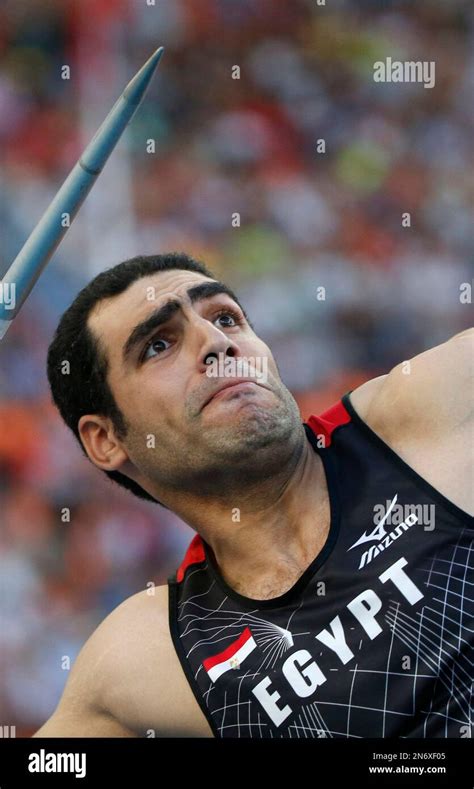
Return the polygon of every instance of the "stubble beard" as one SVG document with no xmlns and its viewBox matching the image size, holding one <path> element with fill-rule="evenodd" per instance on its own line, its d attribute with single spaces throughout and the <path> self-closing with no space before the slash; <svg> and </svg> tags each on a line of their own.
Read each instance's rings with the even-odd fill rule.
<svg viewBox="0 0 474 789">
<path fill-rule="evenodd" d="M 201 428 L 198 457 L 194 460 L 191 476 L 201 492 L 218 495 L 241 491 L 243 487 L 253 487 L 282 471 L 304 441 L 304 433 L 298 407 L 292 395 L 284 385 L 280 383 L 271 404 L 267 405 L 250 400 L 226 421 L 222 420 Z"/>
<path fill-rule="evenodd" d="M 165 450 L 161 446 L 158 435 L 155 450 L 147 449 L 133 452 L 136 464 L 161 490 L 166 489 L 172 493 L 189 494 L 220 499 L 244 493 L 248 494 L 262 483 L 267 483 L 275 476 L 284 474 L 286 468 L 294 465 L 302 450 L 304 442 L 304 431 L 298 407 L 292 395 L 284 385 L 279 384 L 271 405 L 255 402 L 249 402 L 226 420 L 221 418 L 214 425 L 211 419 L 205 427 L 191 403 L 185 405 L 185 422 L 191 426 L 191 433 L 176 441 Z M 163 465 L 163 454 L 167 462 Z"/>
</svg>

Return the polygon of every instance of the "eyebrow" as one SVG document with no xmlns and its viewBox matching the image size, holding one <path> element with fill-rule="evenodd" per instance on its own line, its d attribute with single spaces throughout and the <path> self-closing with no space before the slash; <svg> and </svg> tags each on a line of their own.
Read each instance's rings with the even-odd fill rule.
<svg viewBox="0 0 474 789">
<path fill-rule="evenodd" d="M 134 327 L 123 346 L 122 354 L 123 362 L 127 362 L 137 346 L 141 344 L 152 332 L 169 321 L 178 312 L 182 309 L 182 305 L 180 301 L 173 299 L 168 301 L 163 305 L 152 312 L 149 316 Z M 186 295 L 192 304 L 210 298 L 214 296 L 223 294 L 228 296 L 237 303 L 246 318 L 246 314 L 232 290 L 224 284 L 218 281 L 213 281 L 196 285 L 187 290 Z"/>
</svg>

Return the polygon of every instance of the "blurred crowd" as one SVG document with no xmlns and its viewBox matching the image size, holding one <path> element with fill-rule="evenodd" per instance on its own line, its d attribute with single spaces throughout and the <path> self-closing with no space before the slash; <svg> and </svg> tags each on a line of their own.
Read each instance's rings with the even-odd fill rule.
<svg viewBox="0 0 474 789">
<path fill-rule="evenodd" d="M 16 736 L 29 735 L 52 713 L 66 680 L 65 655 L 72 662 L 86 639 L 108 612 L 148 583 L 162 584 L 178 565 L 194 532 L 168 511 L 134 498 L 110 482 L 85 458 L 51 404 L 45 370 L 46 350 L 59 317 L 78 291 L 94 274 L 132 255 L 184 250 L 200 259 L 237 290 L 258 331 L 274 351 L 284 381 L 298 399 L 303 417 L 324 409 L 346 391 L 469 326 L 469 306 L 460 302 L 460 286 L 472 278 L 473 119 L 472 89 L 474 80 L 473 11 L 465 0 L 420 2 L 377 0 L 255 0 L 51 0 L 4 0 L 0 7 L 0 273 L 2 277 L 69 170 L 130 77 L 160 44 L 166 49 L 150 91 L 97 186 L 0 347 L 0 555 L 2 590 L 0 641 L 0 724 L 16 726 Z M 428 60 L 436 63 L 436 86 L 429 90 L 419 83 L 374 83 L 373 63 L 388 56 L 400 60 Z M 240 213 L 240 227 L 231 226 L 234 213 Z M 403 226 L 402 215 L 409 213 L 412 226 Z"/>
</svg>

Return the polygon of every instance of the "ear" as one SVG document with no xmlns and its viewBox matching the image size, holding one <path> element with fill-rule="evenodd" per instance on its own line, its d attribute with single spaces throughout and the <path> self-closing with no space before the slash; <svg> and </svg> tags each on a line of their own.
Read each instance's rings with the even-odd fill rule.
<svg viewBox="0 0 474 789">
<path fill-rule="evenodd" d="M 127 464 L 129 460 L 128 454 L 116 438 L 110 419 L 97 415 L 82 415 L 78 423 L 78 429 L 84 447 L 90 460 L 97 466 L 105 471 L 123 470 L 123 466 Z"/>
</svg>

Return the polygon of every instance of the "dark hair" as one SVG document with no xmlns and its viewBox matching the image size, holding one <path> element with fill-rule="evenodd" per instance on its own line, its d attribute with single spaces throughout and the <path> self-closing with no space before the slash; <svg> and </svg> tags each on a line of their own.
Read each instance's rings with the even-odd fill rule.
<svg viewBox="0 0 474 789">
<path fill-rule="evenodd" d="M 148 256 L 136 256 L 102 272 L 84 287 L 61 317 L 47 354 L 47 373 L 53 399 L 64 421 L 77 438 L 83 452 L 87 455 L 79 434 L 78 423 L 81 416 L 88 413 L 97 413 L 110 418 L 120 440 L 126 436 L 128 425 L 115 400 L 107 381 L 108 361 L 96 338 L 87 326 L 87 319 L 95 305 L 103 299 L 121 294 L 136 280 L 154 273 L 175 269 L 194 271 L 210 278 L 214 277 L 204 264 L 181 252 L 173 252 L 165 254 Z M 161 504 L 130 478 L 117 471 L 105 471 L 108 477 L 141 498 Z"/>
</svg>

